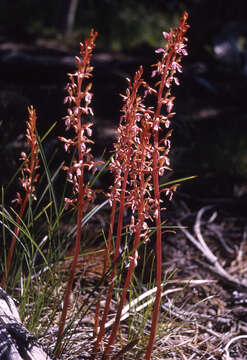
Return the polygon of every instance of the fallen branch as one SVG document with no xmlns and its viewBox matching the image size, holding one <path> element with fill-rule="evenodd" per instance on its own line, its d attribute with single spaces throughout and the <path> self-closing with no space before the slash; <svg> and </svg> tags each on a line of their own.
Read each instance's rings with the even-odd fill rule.
<svg viewBox="0 0 247 360">
<path fill-rule="evenodd" d="M 180 222 L 178 222 L 178 225 L 181 226 L 181 231 L 186 235 L 187 239 L 195 245 L 201 252 L 212 266 L 204 264 L 205 266 L 217 275 L 223 281 L 232 287 L 242 291 L 247 291 L 247 285 L 240 282 L 236 279 L 229 275 L 221 265 L 218 260 L 218 259 L 212 252 L 206 243 L 202 235 L 201 230 L 201 218 L 205 211 L 211 208 L 211 206 L 206 206 L 201 209 L 197 214 L 196 221 L 194 227 L 195 236 L 192 235 L 188 230 L 184 228 Z"/>
<path fill-rule="evenodd" d="M 228 350 L 230 346 L 232 343 L 241 339 L 247 339 L 247 335 L 242 335 L 235 337 L 230 340 L 226 345 L 224 349 L 223 359 L 225 360 L 229 360 L 233 359 L 230 355 Z"/>
<path fill-rule="evenodd" d="M 25 328 L 21 322 L 18 311 L 11 297 L 0 287 L 0 359 L 13 360 L 51 360 L 49 356 L 45 353 L 39 344 L 35 341 L 35 337 Z"/>
</svg>

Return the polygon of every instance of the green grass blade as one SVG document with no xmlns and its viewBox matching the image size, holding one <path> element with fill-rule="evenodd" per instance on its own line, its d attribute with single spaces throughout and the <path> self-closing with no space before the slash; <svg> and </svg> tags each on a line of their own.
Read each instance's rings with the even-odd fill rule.
<svg viewBox="0 0 247 360">
<path fill-rule="evenodd" d="M 41 143 L 43 143 L 43 142 L 54 128 L 56 126 L 57 122 L 56 122 L 51 125 L 51 126 L 47 131 L 42 137 L 40 140 Z"/>
<path fill-rule="evenodd" d="M 160 188 L 162 188 L 166 186 L 174 184 L 178 184 L 185 181 L 193 179 L 198 177 L 199 176 L 195 175 L 193 176 L 192 176 L 181 178 L 166 182 L 166 183 L 160 185 Z"/>
<path fill-rule="evenodd" d="M 39 145 L 40 153 L 43 164 L 44 165 L 45 171 L 47 178 L 48 184 L 48 188 L 51 193 L 51 198 L 52 196 L 55 212 L 57 218 L 59 212 L 56 198 L 55 193 L 53 186 L 52 179 L 49 168 L 47 162 L 45 154 L 39 137 L 37 137 L 37 138 Z"/>
<path fill-rule="evenodd" d="M 23 221 L 23 220 L 19 218 L 18 214 L 12 209 L 12 210 L 16 216 L 16 217 L 20 219 L 20 224 L 17 223 L 9 213 L 5 208 L 4 211 L 0 211 L 0 215 L 2 215 L 9 222 L 13 224 L 16 229 L 16 226 L 19 230 L 19 233 L 23 234 L 30 242 L 30 243 L 34 249 L 35 247 L 43 259 L 47 267 L 50 268 L 50 267 L 46 258 L 46 257 L 40 248 L 38 244 L 34 240 L 26 225 Z M 27 256 L 31 264 L 31 262 L 32 254 L 31 254 L 26 246 L 19 236 L 16 236 L 13 230 L 8 226 L 0 220 L 0 223 L 10 232 L 12 236 L 15 236 L 16 240 L 19 242 Z"/>
<path fill-rule="evenodd" d="M 88 213 L 83 217 L 82 222 L 82 227 L 86 225 L 86 224 L 92 217 L 93 216 L 102 208 L 110 201 L 107 198 L 102 204 L 98 205 L 97 205 Z M 71 238 L 69 237 L 73 236 L 72 237 L 76 236 L 77 226 L 74 226 L 70 232 L 68 233 L 67 237 Z"/>
<path fill-rule="evenodd" d="M 106 168 L 109 164 L 113 156 L 113 154 L 105 163 L 96 174 L 95 177 L 94 175 L 92 181 L 90 178 L 89 185 L 91 188 L 95 183 L 102 173 Z"/>
<path fill-rule="evenodd" d="M 64 164 L 64 162 L 62 162 L 57 169 L 51 178 L 51 181 L 49 182 L 48 180 L 48 183 L 44 190 L 39 198 L 39 199 L 34 210 L 34 212 L 35 212 L 37 208 L 38 208 L 40 204 L 50 187 L 50 183 L 53 184 L 53 183 L 57 176 Z"/>
<path fill-rule="evenodd" d="M 52 204 L 52 202 L 49 202 L 39 213 L 35 216 L 33 222 L 35 223 L 40 217 L 45 211 L 46 213 L 46 211 Z"/>
</svg>

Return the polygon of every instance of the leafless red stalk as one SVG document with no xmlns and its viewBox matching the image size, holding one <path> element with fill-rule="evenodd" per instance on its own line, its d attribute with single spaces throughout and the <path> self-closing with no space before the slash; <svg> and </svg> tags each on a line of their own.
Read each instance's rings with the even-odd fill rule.
<svg viewBox="0 0 247 360">
<path fill-rule="evenodd" d="M 98 337 L 95 343 L 93 352 L 96 353 L 98 349 L 100 341 L 101 341 L 104 334 L 104 326 L 106 322 L 109 311 L 110 306 L 111 296 L 108 296 L 103 316 L 101 322 L 100 331 L 98 332 L 99 327 L 100 309 L 101 296 L 102 296 L 103 289 L 100 292 L 98 300 L 96 306 L 96 308 L 94 320 L 94 335 Z M 112 240 L 114 224 L 115 220 L 116 208 L 117 203 L 115 198 L 112 203 L 112 207 L 110 221 L 108 234 L 107 239 L 107 247 L 105 251 L 103 271 L 103 278 L 102 289 L 106 282 L 106 280 L 105 276 L 107 271 L 110 264 L 110 256 L 112 248 Z M 111 275 L 111 282 L 113 278 L 113 272 Z M 111 295 L 113 290 L 114 289 L 111 289 Z"/>
<path fill-rule="evenodd" d="M 129 226 L 130 234 L 133 234 L 134 238 L 132 250 L 132 254 L 129 258 L 128 269 L 115 320 L 111 334 L 108 340 L 108 343 L 103 356 L 104 360 L 108 357 L 116 337 L 120 321 L 122 310 L 125 303 L 134 269 L 137 265 L 138 261 L 138 247 L 142 238 L 145 237 L 148 231 L 148 226 L 145 219 L 150 217 L 150 213 L 152 206 L 152 200 L 150 196 L 150 192 L 152 188 L 150 172 L 151 168 L 152 147 L 150 146 L 151 124 L 149 120 L 152 113 L 151 107 L 146 109 L 143 103 L 143 98 L 137 94 L 141 87 L 148 92 L 152 91 L 141 77 L 143 71 L 141 67 L 134 76 L 133 86 L 128 79 L 128 88 L 124 97 L 125 104 L 123 108 L 125 124 L 121 124 L 120 138 L 127 138 L 131 146 L 131 152 L 129 155 L 129 164 L 128 188 L 125 192 L 124 205 L 126 209 L 131 208 L 132 213 L 131 222 Z M 116 153 L 116 158 L 122 151 L 120 147 L 115 147 Z M 130 125 L 132 133 L 125 131 Z M 123 168 L 124 161 L 121 167 Z"/>
<path fill-rule="evenodd" d="M 101 341 L 104 334 L 104 328 L 108 315 L 113 292 L 114 283 L 113 279 L 116 274 L 117 260 L 119 256 L 123 225 L 124 210 L 131 205 L 131 200 L 128 196 L 128 205 L 126 202 L 127 189 L 129 174 L 132 168 L 131 163 L 133 157 L 134 145 L 137 137 L 138 129 L 136 125 L 136 115 L 137 111 L 140 107 L 141 98 L 137 96 L 138 90 L 142 83 L 141 76 L 143 71 L 142 68 L 136 73 L 133 88 L 129 79 L 128 82 L 129 86 L 124 96 L 123 96 L 125 104 L 123 108 L 123 115 L 118 130 L 118 142 L 114 145 L 115 149 L 115 154 L 110 165 L 110 169 L 114 174 L 114 184 L 111 189 L 109 196 L 112 203 L 112 214 L 108 238 L 108 252 L 111 247 L 111 241 L 114 222 L 116 203 L 119 202 L 119 209 L 117 231 L 117 235 L 114 255 L 113 260 L 113 268 L 110 279 L 110 284 L 108 288 L 106 303 L 100 326 L 99 333 L 94 348 L 94 354 L 98 350 L 99 342 Z M 108 264 L 108 260 L 104 261 Z"/>
<path fill-rule="evenodd" d="M 146 236 L 149 230 L 146 220 L 147 218 L 154 219 L 156 226 L 156 277 L 157 289 L 152 321 L 151 332 L 145 358 L 150 360 L 156 331 L 160 305 L 162 272 L 161 274 L 162 258 L 161 201 L 161 193 L 165 192 L 170 198 L 177 185 L 161 190 L 159 186 L 159 177 L 163 175 L 165 170 L 170 170 L 170 161 L 168 156 L 170 148 L 170 119 L 176 114 L 172 112 L 174 98 L 169 91 L 173 82 L 179 84 L 178 79 L 174 76 L 177 71 L 183 71 L 180 63 L 182 56 L 187 54 L 185 42 L 187 40 L 184 35 L 188 28 L 186 21 L 188 16 L 186 11 L 180 19 L 179 27 L 167 33 L 163 33 L 164 37 L 168 42 L 165 49 L 161 48 L 155 51 L 162 54 L 162 60 L 153 65 L 152 77 L 159 75 L 159 79 L 152 89 L 142 78 L 142 67 L 136 72 L 133 83 L 128 79 L 128 87 L 124 98 L 123 115 L 118 129 L 119 135 L 118 141 L 115 145 L 115 155 L 112 160 L 110 169 L 114 174 L 115 180 L 110 197 L 113 204 L 119 203 L 119 211 L 117 231 L 117 238 L 113 263 L 118 259 L 123 225 L 123 214 L 125 209 L 131 209 L 132 213 L 131 222 L 128 227 L 134 238 L 133 241 L 132 254 L 129 259 L 128 269 L 120 301 L 112 331 L 104 352 L 103 359 L 108 359 L 113 344 L 116 338 L 122 311 L 126 298 L 134 269 L 138 262 L 138 247 L 142 238 Z M 108 294 L 99 332 L 94 348 L 94 354 L 97 350 L 104 334 L 104 327 L 108 314 L 114 286 L 113 279 L 116 274 L 116 266 L 114 266 L 111 278 L 111 283 L 108 289 Z M 150 95 L 156 97 L 156 104 L 154 108 L 145 108 L 145 98 Z M 160 137 L 160 130 L 164 128 L 168 130 L 164 137 Z M 166 108 L 166 115 L 162 114 L 164 104 Z"/>
<path fill-rule="evenodd" d="M 19 192 L 17 193 L 17 197 L 13 201 L 20 205 L 20 209 L 16 221 L 17 225 L 14 230 L 14 235 L 12 239 L 8 255 L 7 262 L 6 270 L 3 278 L 1 282 L 1 286 L 4 290 L 8 276 L 13 256 L 16 240 L 19 234 L 19 225 L 24 214 L 27 204 L 31 197 L 36 201 L 35 190 L 35 183 L 37 182 L 39 175 L 36 171 L 39 167 L 39 162 L 38 158 L 39 150 L 39 146 L 37 141 L 37 137 L 35 132 L 36 128 L 36 122 L 37 118 L 35 109 L 32 106 L 28 108 L 29 117 L 27 122 L 26 120 L 26 138 L 31 150 L 30 156 L 28 157 L 25 152 L 22 152 L 20 160 L 24 161 L 24 165 L 21 171 L 22 177 L 18 180 L 20 180 L 21 184 L 25 191 L 25 196 L 23 200 Z"/>
<path fill-rule="evenodd" d="M 157 289 L 152 321 L 151 332 L 146 353 L 146 360 L 150 359 L 154 342 L 159 313 L 161 296 L 162 266 L 162 241 L 160 195 L 159 177 L 169 165 L 168 153 L 170 148 L 170 142 L 168 138 L 170 134 L 169 130 L 163 139 L 159 140 L 159 133 L 162 125 L 169 129 L 170 122 L 170 118 L 174 116 L 172 112 L 174 97 L 171 95 L 170 88 L 173 82 L 178 85 L 178 79 L 174 76 L 177 71 L 181 72 L 182 68 L 180 64 L 183 55 L 187 55 L 185 42 L 187 41 L 185 34 L 188 28 L 187 20 L 188 16 L 187 12 L 184 12 L 179 23 L 179 27 L 172 30 L 168 33 L 163 33 L 163 35 L 168 41 L 165 49 L 161 48 L 155 51 L 162 54 L 162 58 L 154 67 L 153 76 L 159 75 L 160 79 L 155 86 L 157 90 L 157 102 L 155 111 L 153 117 L 153 123 L 152 132 L 154 144 L 153 159 L 153 174 L 154 196 L 155 207 L 156 233 L 156 283 Z M 167 115 L 165 116 L 161 114 L 163 105 L 166 105 Z M 172 188 L 166 190 L 167 195 L 171 194 Z"/>
<path fill-rule="evenodd" d="M 84 177 L 86 171 L 92 171 L 93 174 L 97 170 L 97 166 L 103 162 L 95 162 L 91 153 L 91 148 L 87 145 L 94 142 L 90 139 L 92 132 L 91 127 L 93 124 L 84 120 L 89 115 L 94 115 L 90 106 L 92 96 L 91 89 L 92 83 L 87 81 L 92 75 L 93 68 L 90 64 L 92 53 L 95 46 L 95 40 L 98 33 L 91 29 L 90 35 L 84 42 L 80 44 L 80 52 L 81 58 L 76 57 L 77 71 L 73 74 L 68 74 L 70 82 L 67 84 L 66 88 L 68 95 L 65 99 L 65 103 L 69 103 L 68 114 L 64 118 L 66 130 L 73 128 L 75 135 L 73 139 L 59 138 L 63 143 L 66 151 L 70 151 L 70 148 L 74 148 L 76 151 L 72 166 L 63 168 L 67 171 L 67 178 L 72 183 L 73 189 L 73 198 L 65 198 L 65 206 L 73 206 L 77 211 L 77 233 L 73 260 L 70 271 L 70 275 L 66 289 L 58 334 L 56 356 L 60 355 L 61 347 L 61 341 L 64 331 L 65 324 L 69 301 L 73 283 L 75 270 L 78 260 L 80 249 L 80 245 L 82 229 L 81 225 L 83 214 L 87 209 L 90 202 L 95 201 L 95 191 L 91 189 L 88 182 L 86 183 Z"/>
</svg>

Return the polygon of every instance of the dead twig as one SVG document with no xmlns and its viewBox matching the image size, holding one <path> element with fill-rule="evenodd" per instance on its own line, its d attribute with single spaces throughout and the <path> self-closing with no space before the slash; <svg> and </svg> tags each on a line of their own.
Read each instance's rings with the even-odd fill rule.
<svg viewBox="0 0 247 360">
<path fill-rule="evenodd" d="M 178 225 L 181 226 L 181 231 L 186 235 L 187 239 L 195 245 L 201 252 L 212 266 L 207 265 L 207 267 L 219 277 L 226 283 L 232 287 L 242 291 L 247 291 L 247 285 L 241 283 L 226 272 L 226 270 L 222 267 L 217 258 L 212 252 L 206 243 L 202 235 L 201 230 L 201 220 L 202 216 L 205 212 L 207 210 L 211 208 L 211 206 L 205 206 L 199 211 L 196 217 L 196 221 L 194 227 L 195 236 L 192 235 L 188 230 L 184 228 L 180 222 L 178 222 Z"/>
<path fill-rule="evenodd" d="M 229 360 L 233 359 L 230 355 L 228 350 L 232 343 L 241 339 L 247 339 L 247 335 L 242 335 L 235 337 L 230 340 L 226 345 L 224 349 L 223 360 Z"/>
<path fill-rule="evenodd" d="M 219 226 L 215 225 L 216 224 L 212 224 L 208 226 L 209 230 L 211 230 L 217 237 L 220 243 L 224 249 L 226 253 L 227 253 L 232 256 L 233 255 L 235 251 L 227 245 L 227 244 L 222 235 L 222 234 L 219 229 Z"/>
</svg>

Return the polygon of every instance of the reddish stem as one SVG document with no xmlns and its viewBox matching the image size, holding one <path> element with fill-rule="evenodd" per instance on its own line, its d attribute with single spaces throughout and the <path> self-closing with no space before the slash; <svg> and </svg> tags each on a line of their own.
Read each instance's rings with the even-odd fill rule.
<svg viewBox="0 0 247 360">
<path fill-rule="evenodd" d="M 127 108 L 125 122 L 126 120 L 126 130 L 125 139 L 122 146 L 126 148 L 126 156 L 124 160 L 122 165 L 123 169 L 123 175 L 121 183 L 121 189 L 119 201 L 120 205 L 118 218 L 117 233 L 114 258 L 113 259 L 113 268 L 110 279 L 110 284 L 108 288 L 108 292 L 105 306 L 101 322 L 99 333 L 96 342 L 94 346 L 94 353 L 96 353 L 99 347 L 99 343 L 102 339 L 104 334 L 105 326 L 110 307 L 111 300 L 113 294 L 114 282 L 113 280 L 116 274 L 117 260 L 119 256 L 122 233 L 123 225 L 123 221 L 125 206 L 125 200 L 127 184 L 130 168 L 131 168 L 130 163 L 132 155 L 132 147 L 131 143 L 133 140 L 131 137 L 132 131 L 132 127 L 135 123 L 136 119 L 136 105 L 135 103 L 138 89 L 142 83 L 141 77 L 142 71 L 141 67 L 139 71 L 136 75 L 136 77 L 129 103 Z M 113 229 L 113 223 L 109 226 Z M 113 190 L 116 190 L 115 186 Z M 112 232 L 111 235 L 112 238 Z"/>
<path fill-rule="evenodd" d="M 155 301 L 154 306 L 151 330 L 145 358 L 147 360 L 151 358 L 152 350 L 154 342 L 156 331 L 158 320 L 160 306 L 161 296 L 161 282 L 162 272 L 161 274 L 162 266 L 162 238 L 161 225 L 160 204 L 160 200 L 159 179 L 157 163 L 157 153 L 155 150 L 153 160 L 154 165 L 153 170 L 153 177 L 154 187 L 155 201 L 157 201 L 157 205 L 156 228 L 156 284 L 157 288 Z"/>
<path fill-rule="evenodd" d="M 112 239 L 114 223 L 115 219 L 116 205 L 116 200 L 114 200 L 112 205 L 111 218 L 110 224 L 107 241 L 107 248 L 105 252 L 104 263 L 103 275 L 105 275 L 109 264 L 109 258 L 111 250 L 112 244 Z M 96 342 L 93 349 L 93 353 L 97 353 L 99 345 L 103 337 L 105 328 L 104 326 L 109 312 L 109 307 L 110 303 L 108 299 L 109 304 L 106 308 L 104 312 L 99 333 L 98 334 Z M 100 307 L 100 303 L 102 292 L 101 290 L 99 297 L 99 299 L 97 303 L 96 310 L 94 328 L 94 332 L 96 335 L 98 331 L 99 321 Z"/>
<path fill-rule="evenodd" d="M 112 297 L 114 285 L 114 281 L 113 280 L 116 273 L 116 268 L 117 264 L 116 263 L 119 256 L 120 244 L 121 240 L 122 228 L 123 224 L 124 204 L 125 193 L 127 182 L 128 172 L 126 172 L 124 178 L 122 186 L 120 202 L 120 207 L 118 219 L 117 235 L 117 239 L 115 248 L 115 252 L 113 260 L 113 268 L 110 279 L 110 285 L 108 289 L 108 292 L 105 306 L 103 315 L 101 321 L 100 329 L 95 346 L 93 351 L 96 352 L 98 348 L 99 344 L 103 337 L 105 329 L 105 325 L 110 308 L 110 305 Z"/>
<path fill-rule="evenodd" d="M 33 182 L 38 181 L 34 179 L 34 174 L 35 170 L 38 166 L 38 161 L 36 158 L 39 150 L 38 149 L 37 141 L 35 132 L 37 116 L 35 111 L 33 107 L 28 108 L 29 115 L 29 119 L 26 123 L 27 127 L 26 136 L 28 143 L 31 148 L 31 156 L 30 163 L 26 155 L 25 156 L 24 164 L 24 169 L 22 170 L 23 178 L 20 180 L 25 190 L 25 197 L 22 202 L 20 198 L 21 203 L 21 207 L 18 215 L 16 218 L 16 222 L 17 224 L 14 230 L 14 235 L 12 239 L 7 260 L 6 271 L 4 276 L 1 282 L 1 286 L 4 290 L 5 284 L 7 280 L 10 269 L 17 237 L 18 237 L 20 231 L 19 226 L 23 217 L 28 201 L 31 194 L 34 190 Z M 26 173 L 28 173 L 28 179 L 26 179 Z"/>
<path fill-rule="evenodd" d="M 123 291 L 121 296 L 120 303 L 118 308 L 113 327 L 107 346 L 103 355 L 103 359 L 107 359 L 117 335 L 118 330 L 121 318 L 122 311 L 125 304 L 128 291 L 134 269 L 137 264 L 138 254 L 137 250 L 139 246 L 141 237 L 141 232 L 143 227 L 145 216 L 144 216 L 146 200 L 145 197 L 145 180 L 144 175 L 146 162 L 145 164 L 146 148 L 148 140 L 149 142 L 149 137 L 146 129 L 143 128 L 141 137 L 140 142 L 140 147 L 139 151 L 136 151 L 134 157 L 133 162 L 140 165 L 140 168 L 137 169 L 138 173 L 136 180 L 140 179 L 140 185 L 134 184 L 138 187 L 134 191 L 135 196 L 138 198 L 139 204 L 137 214 L 137 218 L 136 222 L 137 224 L 134 239 L 132 256 L 130 257 L 130 261 L 124 285 Z M 137 141 L 137 149 L 139 145 Z"/>
<path fill-rule="evenodd" d="M 90 149 L 86 147 L 86 142 L 91 142 L 84 133 L 87 129 L 87 135 L 90 136 L 89 128 L 92 124 L 82 124 L 82 114 L 86 115 L 93 110 L 89 106 L 92 95 L 89 91 L 92 85 L 90 82 L 82 91 L 82 84 L 84 80 L 92 76 L 91 73 L 93 69 L 90 65 L 90 59 L 92 55 L 92 51 L 95 46 L 94 42 L 97 35 L 92 29 L 89 38 L 85 40 L 84 44 L 81 42 L 81 55 L 82 59 L 76 56 L 77 70 L 75 74 L 69 74 L 70 82 L 67 87 L 68 97 L 65 98 L 69 103 L 68 115 L 64 119 L 68 130 L 72 124 L 75 131 L 75 136 L 73 140 L 70 139 L 60 138 L 65 143 L 65 147 L 68 151 L 69 146 L 76 146 L 78 157 L 71 168 L 65 167 L 69 174 L 69 178 L 73 183 L 73 191 L 78 194 L 74 200 L 66 199 L 68 204 L 77 204 L 77 232 L 73 260 L 70 271 L 70 276 L 66 288 L 57 341 L 56 358 L 60 354 L 62 345 L 61 341 L 63 335 L 70 297 L 74 280 L 74 276 L 79 256 L 82 230 L 82 219 L 85 208 L 88 204 L 94 198 L 93 191 L 89 188 L 89 184 L 84 184 L 84 167 L 93 168 L 96 170 L 96 162 L 91 161 Z M 81 105 L 82 100 L 84 100 L 84 106 Z"/>
<path fill-rule="evenodd" d="M 83 215 L 83 202 L 84 204 L 83 198 L 85 190 L 84 187 L 84 170 L 83 165 L 80 167 L 81 173 L 79 177 L 78 202 L 77 219 L 77 230 L 73 261 L 71 267 L 70 272 L 70 276 L 68 281 L 64 298 L 64 302 L 61 316 L 60 323 L 57 340 L 58 347 L 56 353 L 56 357 L 58 357 L 61 351 L 61 347 L 62 345 L 61 341 L 64 330 L 65 324 L 69 303 L 71 293 L 74 280 L 74 276 L 77 263 L 80 251 L 80 247 L 82 228 L 81 224 Z M 82 130 L 81 119 L 81 110 L 78 109 L 77 134 L 78 134 L 77 139 L 77 147 L 79 162 L 81 164 L 83 164 L 83 155 L 81 150 L 82 142 L 82 138 L 81 134 Z M 79 96 L 76 99 L 76 108 L 80 109 L 80 104 L 81 100 Z M 78 89 L 81 89 L 82 83 L 82 79 L 78 77 Z"/>
<path fill-rule="evenodd" d="M 140 242 L 140 236 L 143 225 L 144 219 L 143 213 L 144 207 L 144 199 L 142 199 L 138 213 L 139 216 L 137 230 L 136 230 L 134 242 L 133 247 L 133 252 L 128 269 L 128 270 L 120 302 L 111 334 L 105 351 L 103 357 L 103 359 L 107 359 L 107 357 L 111 351 L 111 347 L 115 340 L 119 326 L 120 321 L 123 307 L 126 301 L 126 297 L 128 292 L 129 287 L 133 272 L 136 265 L 135 262 L 134 254 L 138 247 Z"/>
<path fill-rule="evenodd" d="M 68 281 L 64 298 L 64 301 L 63 308 L 61 316 L 59 329 L 57 341 L 58 347 L 55 356 L 58 357 L 61 351 L 61 345 L 62 347 L 61 341 L 64 331 L 65 323 L 69 304 L 70 296 L 73 284 L 75 271 L 78 260 L 78 258 L 80 250 L 81 230 L 82 230 L 81 223 L 83 212 L 82 201 L 80 201 L 80 204 L 78 208 L 77 219 L 77 233 L 75 247 L 73 261 L 71 267 L 70 273 L 70 277 Z"/>
<path fill-rule="evenodd" d="M 161 295 L 162 263 L 162 240 L 161 217 L 160 200 L 159 177 L 159 166 L 158 162 L 159 154 L 159 130 L 153 129 L 154 146 L 153 159 L 153 175 L 154 195 L 156 207 L 156 272 L 156 284 L 157 288 L 152 319 L 151 331 L 147 348 L 145 358 L 147 360 L 151 359 L 152 350 L 155 338 L 156 330 L 158 322 L 159 312 L 161 299 Z M 171 51 L 168 56 L 166 60 L 166 64 L 164 70 L 158 92 L 157 103 L 157 107 L 155 112 L 154 119 L 157 119 L 161 112 L 163 96 L 164 87 L 170 65 L 170 60 L 173 54 Z"/>
<path fill-rule="evenodd" d="M 147 360 L 151 359 L 151 355 L 154 342 L 158 319 L 160 306 L 161 296 L 162 260 L 162 243 L 160 199 L 159 180 L 159 123 L 155 130 L 153 127 L 154 148 L 153 157 L 153 175 L 154 195 L 156 206 L 156 274 L 157 287 L 156 296 L 153 313 L 151 331 L 149 341 L 146 352 L 145 359 Z M 184 46 L 183 42 L 186 40 L 184 35 L 188 28 L 186 22 L 188 15 L 185 11 L 180 20 L 179 28 L 174 31 L 170 31 L 168 47 L 159 66 L 161 77 L 161 81 L 159 85 L 157 100 L 157 106 L 154 117 L 154 120 L 159 119 L 163 103 L 165 103 L 170 93 L 168 90 L 163 96 L 163 94 L 167 79 L 170 87 L 171 78 L 173 80 L 173 75 L 178 67 L 178 63 L 181 59 L 182 55 L 187 53 L 182 51 Z M 168 114 L 170 111 L 170 106 L 167 106 Z"/>
</svg>

